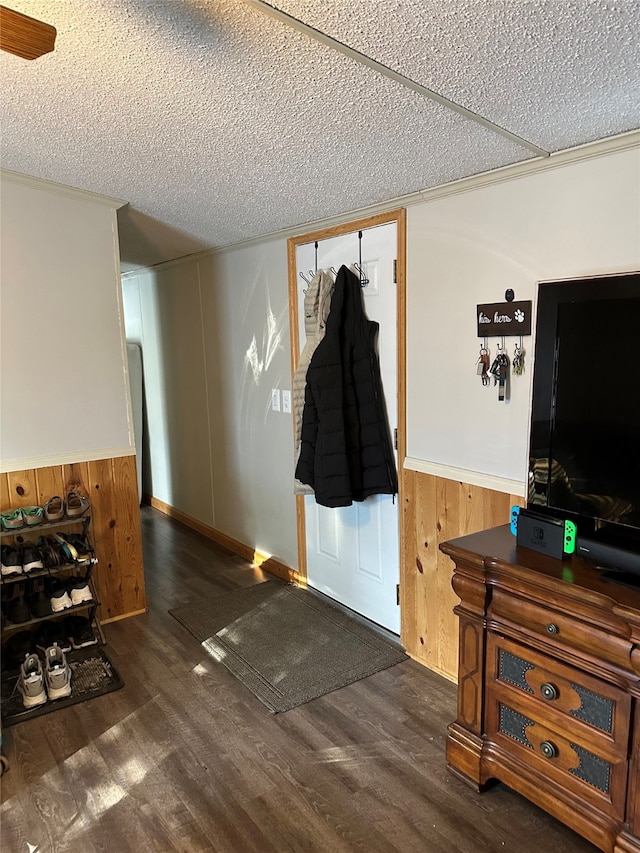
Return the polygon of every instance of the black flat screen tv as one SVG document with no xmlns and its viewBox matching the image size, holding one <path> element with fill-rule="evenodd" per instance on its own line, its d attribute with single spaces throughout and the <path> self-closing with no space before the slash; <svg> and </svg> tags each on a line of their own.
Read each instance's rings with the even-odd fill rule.
<svg viewBox="0 0 640 853">
<path fill-rule="evenodd" d="M 576 522 L 578 532 L 578 552 L 600 566 L 637 575 L 640 583 L 640 272 L 540 283 L 538 290 L 527 507 L 531 510 Z"/>
</svg>

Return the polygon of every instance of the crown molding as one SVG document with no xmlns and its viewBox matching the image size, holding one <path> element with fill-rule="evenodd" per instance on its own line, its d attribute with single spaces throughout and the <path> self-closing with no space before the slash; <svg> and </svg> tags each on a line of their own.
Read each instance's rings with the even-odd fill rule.
<svg viewBox="0 0 640 853">
<path fill-rule="evenodd" d="M 103 205 L 116 210 L 128 204 L 128 202 L 97 193 L 84 190 L 47 180 L 0 168 L 0 178 L 4 180 L 34 189 L 53 193 L 78 200 L 86 201 Z"/>
<path fill-rule="evenodd" d="M 378 214 L 429 202 L 448 196 L 471 191 L 494 184 L 517 179 L 553 169 L 640 147 L 640 129 L 628 132 L 554 153 L 543 159 L 536 157 L 434 187 L 418 191 L 367 207 L 357 209 L 323 219 L 312 221 L 246 240 L 215 248 L 207 249 L 148 267 L 142 266 L 122 273 L 121 278 L 133 277 L 147 270 L 165 269 L 184 262 L 196 261 L 205 257 L 252 247 L 276 240 L 286 240 L 300 235 L 341 225 Z"/>
<path fill-rule="evenodd" d="M 486 172 L 460 179 L 435 187 L 422 190 L 418 193 L 422 202 L 430 202 L 448 196 L 471 191 L 488 186 L 540 173 L 631 149 L 640 148 L 640 130 L 634 130 L 625 133 L 555 152 L 545 159 L 533 158 Z"/>
</svg>

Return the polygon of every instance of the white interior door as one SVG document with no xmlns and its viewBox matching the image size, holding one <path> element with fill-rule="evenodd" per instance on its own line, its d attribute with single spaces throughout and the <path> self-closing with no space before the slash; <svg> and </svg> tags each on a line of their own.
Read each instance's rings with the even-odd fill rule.
<svg viewBox="0 0 640 853">
<path fill-rule="evenodd" d="M 329 508 L 317 505 L 313 496 L 305 496 L 307 579 L 310 586 L 395 633 L 400 633 L 400 616 L 396 590 L 399 578 L 398 496 L 375 495 L 345 508 Z M 383 387 L 392 437 L 397 425 L 397 302 L 393 273 L 397 247 L 397 223 L 393 222 L 362 231 L 362 265 L 370 281 L 363 290 L 366 314 L 380 325 L 378 347 Z M 359 260 L 358 231 L 318 242 L 317 268 L 348 266 Z M 315 247 L 312 243 L 297 247 L 297 270 L 306 274 L 315 268 Z M 303 281 L 298 275 L 298 324 L 301 348 L 305 342 Z"/>
</svg>

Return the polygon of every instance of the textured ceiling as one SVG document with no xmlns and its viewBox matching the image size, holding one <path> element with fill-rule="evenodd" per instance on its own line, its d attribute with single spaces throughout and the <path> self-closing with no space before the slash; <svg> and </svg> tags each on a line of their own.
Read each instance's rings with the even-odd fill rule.
<svg viewBox="0 0 640 853">
<path fill-rule="evenodd" d="M 531 150 L 287 25 L 241 0 L 4 0 L 10 7 L 52 23 L 58 30 L 55 52 L 32 62 L 1 53 L 1 163 L 4 168 L 129 201 L 120 213 L 121 249 L 125 267 L 156 263 L 206 248 L 219 247 L 354 210 L 535 156 Z M 275 0 L 272 5 L 368 57 L 547 151 L 551 152 L 640 127 L 640 4 L 634 0 Z"/>
</svg>

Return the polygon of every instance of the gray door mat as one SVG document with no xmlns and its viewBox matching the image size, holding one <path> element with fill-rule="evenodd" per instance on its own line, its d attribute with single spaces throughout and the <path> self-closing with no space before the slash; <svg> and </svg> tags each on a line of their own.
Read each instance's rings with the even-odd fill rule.
<svg viewBox="0 0 640 853">
<path fill-rule="evenodd" d="M 311 592 L 279 581 L 268 581 L 203 601 L 171 609 L 169 613 L 200 641 L 207 652 L 224 665 L 274 713 L 286 711 L 373 674 L 408 658 L 398 645 Z"/>
</svg>

